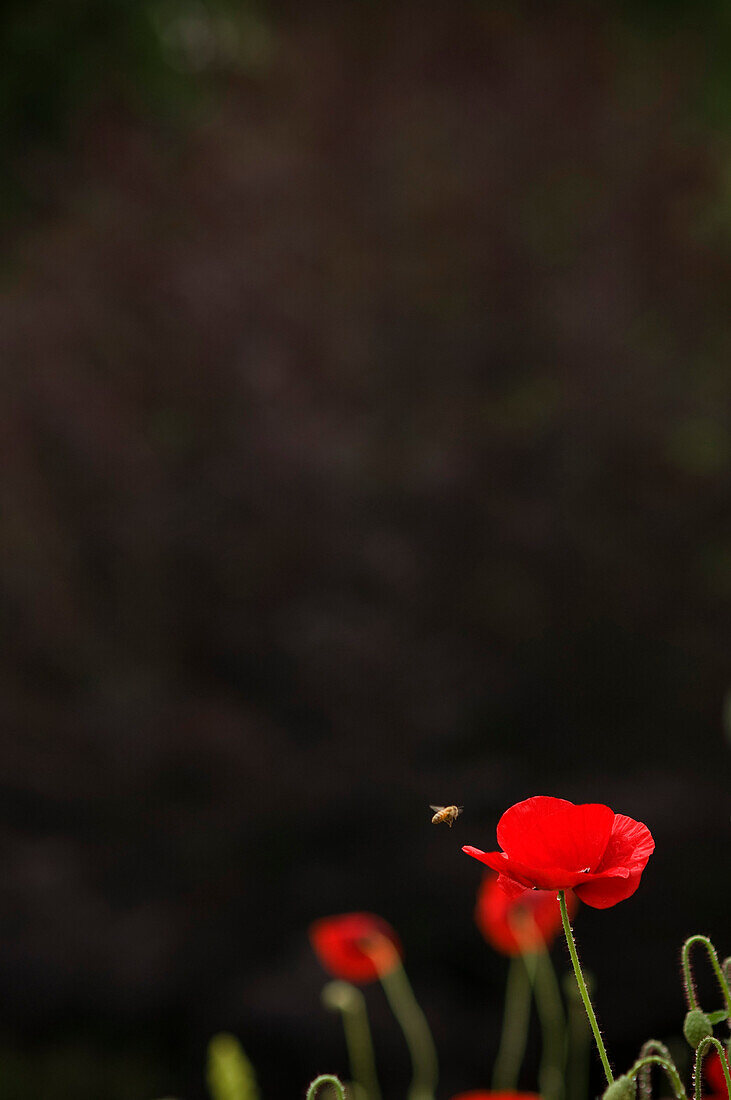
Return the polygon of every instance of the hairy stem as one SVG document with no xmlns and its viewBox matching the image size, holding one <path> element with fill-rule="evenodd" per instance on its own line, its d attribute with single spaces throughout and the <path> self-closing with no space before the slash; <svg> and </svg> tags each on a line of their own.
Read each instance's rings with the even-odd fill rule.
<svg viewBox="0 0 731 1100">
<path fill-rule="evenodd" d="M 565 936 L 578 986 L 595 1040 L 606 1078 L 608 1084 L 613 1084 L 614 1078 L 603 1041 L 582 972 L 568 915 L 565 898 L 565 892 L 560 890 L 558 896 Z"/>
<path fill-rule="evenodd" d="M 657 1040 L 650 1039 L 644 1043 L 641 1048 L 638 1063 L 643 1063 L 638 1074 L 639 1095 L 641 1100 L 651 1100 L 651 1065 L 643 1062 L 648 1055 L 654 1054 L 658 1055 L 674 1066 L 675 1065 L 669 1050 L 666 1045 Z"/>
<path fill-rule="evenodd" d="M 336 1076 L 327 1074 L 320 1075 L 311 1082 L 306 1095 L 306 1100 L 314 1100 L 319 1089 L 323 1085 L 331 1085 L 335 1090 L 339 1100 L 346 1100 L 343 1085 Z"/>
<path fill-rule="evenodd" d="M 679 1100 L 686 1100 L 686 1092 L 677 1070 L 672 1060 L 657 1054 L 651 1054 L 639 1059 L 634 1064 L 628 1072 L 628 1076 L 634 1077 L 645 1068 L 653 1064 L 659 1065 L 664 1069 L 666 1074 L 672 1085 L 675 1097 Z"/>
<path fill-rule="evenodd" d="M 724 970 L 719 961 L 717 953 L 710 939 L 702 935 L 695 935 L 688 938 L 683 945 L 681 956 L 682 966 L 686 995 L 688 1001 L 689 1009 L 695 1009 L 699 1007 L 691 962 L 691 950 L 697 944 L 701 944 L 705 949 L 714 971 L 723 995 L 726 1009 L 731 1017 L 731 990 Z"/>
<path fill-rule="evenodd" d="M 731 1100 L 731 1073 L 729 1067 L 728 1059 L 725 1049 L 719 1040 L 710 1036 L 703 1039 L 699 1044 L 696 1050 L 696 1054 L 694 1074 L 694 1100 L 702 1100 L 702 1064 L 706 1053 L 713 1045 L 717 1050 L 724 1075 L 729 1100 Z"/>
</svg>

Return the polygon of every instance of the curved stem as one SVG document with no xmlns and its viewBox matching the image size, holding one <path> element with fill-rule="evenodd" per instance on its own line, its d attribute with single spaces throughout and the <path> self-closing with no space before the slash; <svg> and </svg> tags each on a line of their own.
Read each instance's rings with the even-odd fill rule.
<svg viewBox="0 0 731 1100">
<path fill-rule="evenodd" d="M 689 1008 L 694 1009 L 699 1007 L 696 993 L 693 973 L 690 960 L 691 950 L 696 944 L 702 944 L 706 950 L 707 954 L 715 973 L 723 995 L 727 1011 L 731 1016 L 731 992 L 724 970 L 719 961 L 717 953 L 710 939 L 702 935 L 695 935 L 688 938 L 683 945 L 681 956 L 683 974 L 685 987 Z"/>
<path fill-rule="evenodd" d="M 498 1091 L 515 1091 L 526 1045 L 530 1012 L 530 998 L 531 994 L 528 971 L 523 957 L 517 956 L 511 959 L 507 978 L 501 1037 L 493 1073 L 493 1090 Z"/>
<path fill-rule="evenodd" d="M 327 1007 L 339 1012 L 342 1019 L 351 1073 L 355 1085 L 359 1087 L 359 1094 L 370 1100 L 380 1100 L 380 1090 L 376 1071 L 375 1058 L 365 999 L 360 989 L 344 981 L 329 982 L 323 990 L 322 998 Z"/>
<path fill-rule="evenodd" d="M 728 1059 L 725 1049 L 719 1040 L 713 1037 L 706 1037 L 699 1044 L 696 1050 L 696 1054 L 694 1074 L 694 1100 L 701 1100 L 702 1094 L 702 1063 L 707 1050 L 712 1046 L 717 1049 L 723 1072 L 728 1095 L 731 1100 L 731 1073 L 729 1067 Z"/>
<path fill-rule="evenodd" d="M 343 1085 L 336 1076 L 327 1074 L 320 1075 L 311 1082 L 306 1095 L 306 1100 L 314 1100 L 315 1097 L 321 1085 L 329 1084 L 334 1087 L 339 1100 L 346 1100 Z"/>
<path fill-rule="evenodd" d="M 643 1062 L 647 1055 L 654 1054 L 659 1055 L 674 1066 L 674 1062 L 667 1046 L 658 1040 L 650 1039 L 643 1044 L 640 1051 L 638 1062 Z M 638 1074 L 638 1080 L 640 1100 L 651 1100 L 651 1077 L 650 1079 L 651 1065 L 643 1065 Z"/>
<path fill-rule="evenodd" d="M 438 1066 L 436 1050 L 426 1018 L 416 999 L 400 960 L 397 956 L 391 962 L 393 968 L 380 972 L 380 980 L 392 1010 L 403 1032 L 410 1053 L 412 1065 L 412 1080 L 407 1100 L 433 1100 L 438 1080 Z"/>
<path fill-rule="evenodd" d="M 562 889 L 558 894 L 564 932 L 578 986 L 594 1037 L 608 1084 L 612 1084 L 614 1079 L 606 1051 L 580 965 L 566 906 L 565 893 Z"/>
<path fill-rule="evenodd" d="M 628 1072 L 627 1076 L 634 1077 L 645 1067 L 655 1064 L 660 1065 L 664 1070 L 673 1087 L 674 1093 L 677 1100 L 686 1100 L 686 1092 L 677 1070 L 672 1060 L 667 1059 L 659 1055 L 648 1055 L 637 1060 Z"/>
</svg>

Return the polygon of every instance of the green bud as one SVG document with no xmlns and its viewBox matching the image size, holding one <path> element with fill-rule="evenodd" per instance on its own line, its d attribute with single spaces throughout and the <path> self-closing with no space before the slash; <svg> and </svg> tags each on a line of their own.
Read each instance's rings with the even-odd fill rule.
<svg viewBox="0 0 731 1100">
<path fill-rule="evenodd" d="M 683 1027 L 683 1034 L 691 1047 L 696 1049 L 702 1040 L 713 1035 L 713 1031 L 710 1019 L 701 1009 L 697 1008 L 689 1011 L 686 1016 Z"/>
<path fill-rule="evenodd" d="M 634 1078 L 628 1075 L 624 1075 L 617 1078 L 613 1083 L 608 1086 L 603 1094 L 602 1100 L 634 1100 L 636 1091 Z"/>
<path fill-rule="evenodd" d="M 339 980 L 335 980 L 326 984 L 322 991 L 321 998 L 325 1007 L 335 1011 L 346 1012 L 358 1007 L 358 1001 L 363 995 L 350 983 Z"/>
</svg>

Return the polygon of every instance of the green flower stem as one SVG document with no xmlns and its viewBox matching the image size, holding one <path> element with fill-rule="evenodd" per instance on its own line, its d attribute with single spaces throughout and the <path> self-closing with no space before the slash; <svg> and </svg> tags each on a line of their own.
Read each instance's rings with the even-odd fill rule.
<svg viewBox="0 0 731 1100">
<path fill-rule="evenodd" d="M 589 1090 L 589 1059 L 591 1034 L 586 1014 L 575 979 L 572 974 L 566 973 L 562 979 L 568 1008 L 568 1029 L 566 1055 L 567 1070 L 566 1075 L 566 1089 L 568 1100 L 586 1100 Z"/>
<path fill-rule="evenodd" d="M 532 981 L 534 996 L 542 1033 L 542 1052 L 539 1073 L 540 1094 L 543 1100 L 563 1100 L 565 1088 L 566 1020 L 556 975 L 548 950 L 543 949 L 533 953 L 530 964 L 526 958 L 527 968 Z"/>
<path fill-rule="evenodd" d="M 507 978 L 502 1031 L 493 1074 L 493 1091 L 515 1091 L 526 1045 L 530 1013 L 531 987 L 525 957 L 517 956 L 511 959 Z"/>
<path fill-rule="evenodd" d="M 403 1032 L 412 1061 L 412 1080 L 406 1100 L 434 1100 L 438 1077 L 438 1066 L 436 1050 L 426 1018 L 416 999 L 401 962 L 397 960 L 392 969 L 381 972 L 380 980 L 391 1008 Z"/>
<path fill-rule="evenodd" d="M 608 1084 L 612 1084 L 614 1079 L 603 1041 L 585 982 L 579 961 L 568 915 L 565 898 L 565 893 L 562 889 L 558 894 L 564 931 L 577 983 L 591 1027 Z"/>
<path fill-rule="evenodd" d="M 702 1039 L 696 1050 L 694 1077 L 694 1100 L 701 1100 L 702 1094 L 702 1062 L 707 1051 L 712 1046 L 717 1049 L 724 1075 L 728 1095 L 731 1100 L 731 1074 L 725 1049 L 718 1039 L 711 1037 Z"/>
<path fill-rule="evenodd" d="M 345 1093 L 342 1083 L 336 1076 L 327 1074 L 320 1075 L 311 1082 L 306 1095 L 306 1100 L 313 1100 L 322 1085 L 332 1085 L 337 1093 L 338 1100 L 346 1100 Z"/>
<path fill-rule="evenodd" d="M 727 978 L 719 961 L 717 953 L 709 938 L 701 935 L 695 935 L 688 938 L 683 945 L 681 958 L 685 987 L 689 1008 L 694 1009 L 699 1008 L 690 957 L 692 948 L 697 944 L 702 944 L 705 948 L 721 989 L 727 1011 L 731 1016 L 731 992 Z"/>
<path fill-rule="evenodd" d="M 672 1060 L 666 1058 L 657 1054 L 650 1054 L 637 1060 L 626 1075 L 633 1078 L 645 1068 L 653 1064 L 659 1065 L 664 1069 L 666 1074 L 672 1085 L 675 1097 L 679 1100 L 686 1100 L 686 1092 L 677 1070 Z"/>
<path fill-rule="evenodd" d="M 368 1019 L 365 999 L 361 991 L 350 983 L 342 981 L 332 981 L 323 988 L 322 999 L 328 1008 L 340 1012 L 344 1030 L 351 1074 L 355 1084 L 368 1100 L 380 1100 L 380 1090 L 376 1071 L 374 1051 Z"/>
<path fill-rule="evenodd" d="M 658 1055 L 674 1066 L 675 1065 L 669 1050 L 666 1045 L 657 1040 L 650 1039 L 642 1045 L 638 1061 L 643 1063 L 638 1074 L 638 1080 L 640 1100 L 651 1100 L 651 1065 L 644 1064 L 644 1059 L 649 1055 L 654 1054 Z"/>
</svg>

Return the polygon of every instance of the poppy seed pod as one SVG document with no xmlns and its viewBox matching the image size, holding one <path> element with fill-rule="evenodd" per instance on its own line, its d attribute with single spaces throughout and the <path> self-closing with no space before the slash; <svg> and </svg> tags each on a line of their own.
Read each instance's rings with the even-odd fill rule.
<svg viewBox="0 0 731 1100">
<path fill-rule="evenodd" d="M 698 1047 L 702 1040 L 713 1035 L 713 1031 L 710 1018 L 699 1008 L 689 1010 L 686 1016 L 683 1026 L 683 1033 L 690 1046 L 694 1049 Z"/>
<path fill-rule="evenodd" d="M 628 1075 L 623 1075 L 618 1078 L 608 1086 L 602 1096 L 602 1100 L 634 1100 L 636 1089 L 634 1079 Z"/>
</svg>

